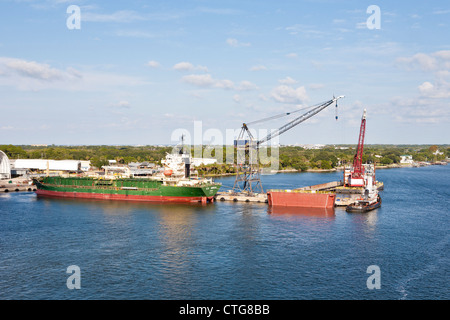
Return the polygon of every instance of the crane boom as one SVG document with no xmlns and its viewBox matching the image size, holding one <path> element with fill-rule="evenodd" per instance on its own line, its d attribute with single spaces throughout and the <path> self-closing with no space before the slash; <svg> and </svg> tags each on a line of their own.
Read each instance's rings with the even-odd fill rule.
<svg viewBox="0 0 450 320">
<path fill-rule="evenodd" d="M 317 114 L 339 99 L 344 97 L 345 96 L 340 96 L 338 97 L 333 99 L 322 103 L 313 109 L 305 113 L 288 123 L 276 130 L 276 131 L 269 134 L 265 137 L 256 142 L 257 146 L 272 139 L 273 138 L 280 135 L 285 132 L 289 130 L 308 119 Z"/>
<path fill-rule="evenodd" d="M 363 115 L 361 120 L 361 124 L 359 137 L 356 154 L 355 153 L 353 164 L 353 172 L 352 177 L 355 178 L 359 178 L 363 176 L 364 170 L 362 164 L 362 160 L 364 145 L 365 132 L 366 124 L 366 109 L 364 109 Z"/>
<path fill-rule="evenodd" d="M 237 172 L 234 185 L 232 190 L 234 194 L 245 193 L 252 195 L 256 192 L 263 193 L 260 177 L 259 160 L 259 146 L 263 143 L 268 141 L 278 136 L 317 114 L 344 96 L 340 96 L 338 97 L 315 106 L 310 110 L 271 133 L 262 139 L 256 141 L 252 135 L 246 123 L 243 124 L 242 128 L 237 140 L 234 141 L 238 156 L 237 165 Z M 282 116 L 298 112 L 303 109 L 300 109 L 292 112 L 274 116 L 253 122 L 250 124 L 258 123 L 264 121 L 276 119 Z M 249 141 L 243 137 L 247 134 L 249 138 Z M 254 162 L 254 156 L 256 156 L 256 161 Z"/>
</svg>

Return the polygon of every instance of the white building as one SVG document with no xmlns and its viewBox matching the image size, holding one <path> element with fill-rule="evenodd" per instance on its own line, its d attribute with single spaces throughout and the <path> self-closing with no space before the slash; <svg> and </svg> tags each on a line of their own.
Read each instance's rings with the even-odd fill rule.
<svg viewBox="0 0 450 320">
<path fill-rule="evenodd" d="M 217 159 L 213 158 L 191 158 L 191 165 L 194 167 L 202 165 L 202 164 L 205 165 L 217 163 Z"/>
<path fill-rule="evenodd" d="M 68 171 L 72 172 L 83 171 L 88 171 L 90 167 L 90 161 L 70 160 L 59 160 L 37 159 L 16 159 L 13 165 L 13 169 L 20 169 L 37 170 L 44 171 L 48 169 L 50 171 Z"/>
<path fill-rule="evenodd" d="M 81 170 L 84 171 L 89 171 L 91 167 L 91 165 L 90 160 L 80 160 L 81 166 Z"/>
<path fill-rule="evenodd" d="M 0 179 L 10 179 L 11 177 L 11 171 L 9 159 L 6 154 L 2 151 L 0 149 Z"/>
<path fill-rule="evenodd" d="M 410 155 L 401 155 L 400 158 L 401 158 L 400 161 L 401 164 L 412 164 L 414 162 L 412 156 Z"/>
</svg>

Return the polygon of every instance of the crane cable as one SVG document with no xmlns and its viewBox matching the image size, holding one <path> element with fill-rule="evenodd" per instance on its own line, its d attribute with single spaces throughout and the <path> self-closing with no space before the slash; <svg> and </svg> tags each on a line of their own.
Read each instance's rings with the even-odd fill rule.
<svg viewBox="0 0 450 320">
<path fill-rule="evenodd" d="M 246 125 L 251 125 L 264 122 L 267 121 L 276 119 L 281 118 L 285 116 L 288 116 L 297 112 L 308 109 L 316 107 L 316 105 L 312 106 L 310 106 L 298 109 L 294 111 L 284 113 L 261 119 L 246 123 Z"/>
</svg>

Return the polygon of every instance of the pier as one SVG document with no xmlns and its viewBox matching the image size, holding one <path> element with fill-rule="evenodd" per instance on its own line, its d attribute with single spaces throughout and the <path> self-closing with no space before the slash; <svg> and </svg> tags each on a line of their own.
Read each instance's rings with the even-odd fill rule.
<svg viewBox="0 0 450 320">
<path fill-rule="evenodd" d="M 30 180 L 24 179 L 16 178 L 18 179 L 14 179 L 0 180 L 0 193 L 17 192 L 29 192 L 36 191 L 37 189 L 35 185 L 30 184 Z"/>
<path fill-rule="evenodd" d="M 0 185 L 0 193 L 17 192 L 29 192 L 36 191 L 36 186 L 32 185 L 19 185 L 11 184 L 9 185 Z"/>
<path fill-rule="evenodd" d="M 268 202 L 267 198 L 267 194 L 255 194 L 251 196 L 250 195 L 240 194 L 234 194 L 230 192 L 218 192 L 215 197 L 216 202 L 217 201 L 223 201 L 244 202 L 249 202 L 266 203 Z"/>
</svg>

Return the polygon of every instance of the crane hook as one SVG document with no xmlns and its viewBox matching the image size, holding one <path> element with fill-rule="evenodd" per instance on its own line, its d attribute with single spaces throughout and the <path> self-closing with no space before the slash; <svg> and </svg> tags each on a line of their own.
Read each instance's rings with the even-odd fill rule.
<svg viewBox="0 0 450 320">
<path fill-rule="evenodd" d="M 337 122 L 338 119 L 338 105 L 336 100 L 335 108 L 336 106 L 335 111 L 335 118 Z"/>
</svg>

